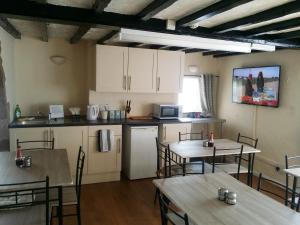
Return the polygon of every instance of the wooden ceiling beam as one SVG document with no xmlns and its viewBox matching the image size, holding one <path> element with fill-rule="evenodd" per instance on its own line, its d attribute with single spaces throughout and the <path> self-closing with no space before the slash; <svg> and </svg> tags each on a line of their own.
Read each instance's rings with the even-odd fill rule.
<svg viewBox="0 0 300 225">
<path fill-rule="evenodd" d="M 103 37 L 98 40 L 97 43 L 98 44 L 104 44 L 104 42 L 108 40 L 120 31 L 118 30 L 114 30 L 112 31 Z"/>
<path fill-rule="evenodd" d="M 204 56 L 216 55 L 220 54 L 227 53 L 227 51 L 206 51 L 201 54 Z"/>
<path fill-rule="evenodd" d="M 41 40 L 45 42 L 48 42 L 48 27 L 47 23 L 42 23 L 41 26 Z M 47 3 L 47 0 L 39 0 L 40 3 L 45 4 Z"/>
<path fill-rule="evenodd" d="M 73 44 L 74 44 L 81 40 L 82 37 L 90 30 L 91 26 L 80 26 L 72 37 L 71 36 L 70 43 Z M 93 8 L 94 13 L 102 13 L 104 10 L 108 5 L 111 1 L 112 0 L 96 0 L 94 4 L 92 10 Z"/>
<path fill-rule="evenodd" d="M 193 48 L 185 50 L 185 53 L 195 53 L 200 52 L 207 51 L 207 49 L 194 49 Z"/>
<path fill-rule="evenodd" d="M 178 20 L 176 23 L 179 26 L 185 26 L 207 19 L 211 17 L 229 10 L 233 8 L 249 2 L 253 0 L 222 0 L 196 12 L 186 16 Z"/>
<path fill-rule="evenodd" d="M 263 22 L 281 17 L 294 13 L 300 12 L 300 1 L 296 1 L 290 2 L 261 12 L 235 20 L 224 23 L 219 25 L 212 28 L 216 32 L 226 32 L 243 25 L 253 24 L 261 22 Z"/>
<path fill-rule="evenodd" d="M 254 50 L 253 49 L 251 53 L 245 53 L 229 52 L 225 52 L 213 55 L 214 58 L 226 57 L 231 56 L 244 55 L 248 55 L 252 53 L 256 53 L 261 52 L 263 51 Z"/>
<path fill-rule="evenodd" d="M 281 41 L 279 40 L 293 39 L 300 38 L 300 30 L 295 30 L 297 31 L 285 32 L 286 33 L 270 34 L 264 36 L 268 38 L 269 38 L 273 40 L 277 40 Z"/>
<path fill-rule="evenodd" d="M 16 39 L 20 39 L 21 37 L 21 33 L 9 22 L 6 18 L 0 17 L 0 26 L 8 33 L 13 37 Z"/>
<path fill-rule="evenodd" d="M 289 48 L 300 48 L 300 43 L 292 41 L 280 41 L 280 42 L 261 39 L 248 38 L 228 35 L 224 34 L 213 34 L 202 31 L 198 31 L 187 27 L 180 27 L 175 30 L 167 30 L 165 20 L 155 19 L 150 19 L 146 21 L 140 20 L 140 17 L 108 12 L 96 13 L 96 15 L 92 9 L 87 9 L 47 4 L 40 4 L 35 2 L 29 1 L 9 0 L 11 1 L 0 1 L 0 16 L 10 18 L 16 18 L 30 21 L 41 22 L 64 24 L 82 26 L 91 26 L 89 27 L 117 30 L 121 27 L 131 29 L 143 30 L 148 31 L 166 33 L 181 35 L 186 35 L 223 40 L 237 41 L 241 42 L 265 44 Z"/>
<path fill-rule="evenodd" d="M 143 20 L 146 21 L 150 19 L 157 14 L 165 9 L 169 7 L 177 1 L 179 0 L 155 0 L 152 2 L 140 12 L 136 15 L 139 17 Z"/>
</svg>

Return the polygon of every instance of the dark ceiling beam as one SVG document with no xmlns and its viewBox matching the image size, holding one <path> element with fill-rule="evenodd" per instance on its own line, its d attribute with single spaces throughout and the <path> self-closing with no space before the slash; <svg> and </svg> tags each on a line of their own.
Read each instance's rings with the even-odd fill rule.
<svg viewBox="0 0 300 225">
<path fill-rule="evenodd" d="M 195 53 L 200 52 L 207 51 L 207 49 L 194 49 L 193 48 L 185 50 L 185 53 Z"/>
<path fill-rule="evenodd" d="M 73 44 L 74 44 L 81 40 L 82 37 L 90 30 L 91 26 L 80 26 L 72 37 L 71 36 L 70 43 Z M 111 1 L 112 0 L 96 0 L 94 4 L 92 9 L 95 11 L 92 13 L 102 13 L 104 10 L 108 5 Z"/>
<path fill-rule="evenodd" d="M 41 26 L 41 40 L 45 42 L 48 42 L 48 27 L 47 23 L 42 23 Z M 39 0 L 40 3 L 45 4 L 47 3 L 47 0 Z"/>
<path fill-rule="evenodd" d="M 167 30 L 165 20 L 155 19 L 150 19 L 147 21 L 140 20 L 140 17 L 108 12 L 96 13 L 96 15 L 92 9 L 87 9 L 47 4 L 40 4 L 35 2 L 29 1 L 9 0 L 11 1 L 0 1 L 0 16 L 11 18 L 15 18 L 32 21 L 73 25 L 80 26 L 91 26 L 89 27 L 117 30 L 121 27 L 131 29 L 143 30 L 148 31 L 174 34 L 181 35 L 189 35 L 199 37 L 245 42 L 252 43 L 267 44 L 289 48 L 298 48 L 300 44 L 299 42 L 291 41 L 282 41 L 278 42 L 260 39 L 247 38 L 239 36 L 234 36 L 222 34 L 212 34 L 205 32 L 192 29 L 188 27 L 180 27 L 175 30 Z"/>
<path fill-rule="evenodd" d="M 203 52 L 202 55 L 205 56 L 216 55 L 226 53 L 226 51 L 205 51 L 207 52 Z"/>
<path fill-rule="evenodd" d="M 104 44 L 104 42 L 108 40 L 120 31 L 118 30 L 114 30 L 112 31 L 103 37 L 98 40 L 97 43 L 98 44 Z"/>
<path fill-rule="evenodd" d="M 281 40 L 292 39 L 300 38 L 300 30 L 295 30 L 297 31 L 285 32 L 286 33 L 270 34 L 264 36 L 267 37 L 271 39 L 277 40 Z"/>
<path fill-rule="evenodd" d="M 21 37 L 21 33 L 9 22 L 6 18 L 0 17 L 0 26 L 8 33 L 13 37 L 16 39 L 20 39 Z"/>
<path fill-rule="evenodd" d="M 259 27 L 251 29 L 244 31 L 238 32 L 241 34 L 239 35 L 244 35 L 249 37 L 253 37 L 265 34 L 266 32 L 275 31 L 279 31 L 281 30 L 294 28 L 300 26 L 300 18 L 295 18 L 293 19 L 287 20 Z"/>
<path fill-rule="evenodd" d="M 136 15 L 139 17 L 143 20 L 145 21 L 150 19 L 157 14 L 165 9 L 169 7 L 178 0 L 155 0 L 152 2 L 139 13 Z"/>
<path fill-rule="evenodd" d="M 178 26 L 182 26 L 189 25 L 192 23 L 198 22 L 207 19 L 211 17 L 229 10 L 233 8 L 249 2 L 253 0 L 222 0 L 196 12 L 186 16 L 178 20 L 176 23 Z"/>
<path fill-rule="evenodd" d="M 296 1 L 290 2 L 270 9 L 248 16 L 235 20 L 224 23 L 214 27 L 212 28 L 217 32 L 225 32 L 243 25 L 248 25 L 256 23 L 263 22 L 274 19 L 284 16 L 288 15 L 288 14 L 300 12 L 300 1 L 298 0 Z"/>
<path fill-rule="evenodd" d="M 226 57 L 231 56 L 246 55 L 250 55 L 248 54 L 261 52 L 263 51 L 254 50 L 253 49 L 251 53 L 245 53 L 229 52 L 225 52 L 218 54 L 213 55 L 214 58 Z"/>
</svg>

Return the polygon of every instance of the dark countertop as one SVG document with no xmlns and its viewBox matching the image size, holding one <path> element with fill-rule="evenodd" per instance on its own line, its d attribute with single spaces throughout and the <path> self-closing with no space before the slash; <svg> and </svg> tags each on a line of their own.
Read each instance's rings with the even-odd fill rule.
<svg viewBox="0 0 300 225">
<path fill-rule="evenodd" d="M 32 120 L 22 121 L 14 121 L 9 124 L 9 128 L 19 128 L 42 127 L 49 127 L 72 126 L 85 126 L 108 125 L 121 125 L 138 126 L 167 124 L 178 123 L 206 123 L 225 122 L 225 120 L 213 118 L 191 118 L 169 119 L 161 120 L 157 119 L 143 120 L 135 120 L 131 119 L 123 120 L 102 120 L 88 121 L 85 117 L 81 117 L 79 121 L 75 121 L 70 118 L 71 117 L 67 117 L 63 119 L 51 120 L 46 119 L 48 118 L 40 118 Z"/>
</svg>

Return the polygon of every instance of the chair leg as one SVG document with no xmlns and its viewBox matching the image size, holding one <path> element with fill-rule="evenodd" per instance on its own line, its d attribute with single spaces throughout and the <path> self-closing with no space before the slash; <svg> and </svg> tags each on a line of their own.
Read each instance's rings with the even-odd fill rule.
<svg viewBox="0 0 300 225">
<path fill-rule="evenodd" d="M 81 217 L 80 206 L 78 203 L 76 207 L 77 213 L 77 224 L 80 225 L 81 225 Z"/>
<path fill-rule="evenodd" d="M 159 190 L 160 189 L 156 188 L 154 202 L 154 206 L 156 204 L 157 198 L 159 194 Z"/>
</svg>

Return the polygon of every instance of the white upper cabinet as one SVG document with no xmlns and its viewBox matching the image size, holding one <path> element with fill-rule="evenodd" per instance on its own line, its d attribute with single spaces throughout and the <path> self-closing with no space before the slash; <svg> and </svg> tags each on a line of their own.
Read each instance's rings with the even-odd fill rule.
<svg viewBox="0 0 300 225">
<path fill-rule="evenodd" d="M 156 93 L 155 84 L 156 70 L 157 54 L 157 50 L 147 49 L 133 48 L 129 48 L 128 57 L 128 83 L 127 88 L 128 92 L 149 93 Z"/>
<path fill-rule="evenodd" d="M 184 52 L 176 51 L 158 50 L 157 61 L 157 78 L 156 83 L 157 93 L 179 93 L 182 91 L 182 87 L 184 66 L 184 59 L 185 55 Z"/>
<path fill-rule="evenodd" d="M 101 45 L 96 45 L 96 91 L 101 92 L 126 92 L 127 67 L 128 53 L 128 47 L 111 46 Z"/>
<path fill-rule="evenodd" d="M 121 92 L 144 93 L 177 93 L 181 92 L 184 66 L 184 58 L 185 54 L 183 52 L 175 51 L 159 50 L 134 48 L 130 48 L 117 46 L 97 45 L 96 50 L 96 91 L 101 92 Z"/>
</svg>

